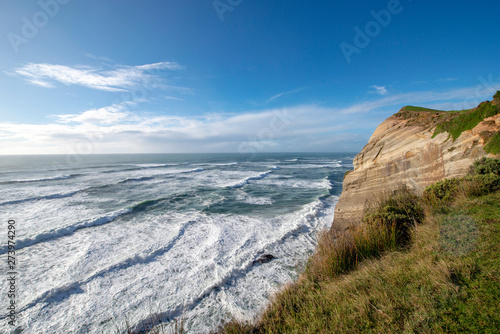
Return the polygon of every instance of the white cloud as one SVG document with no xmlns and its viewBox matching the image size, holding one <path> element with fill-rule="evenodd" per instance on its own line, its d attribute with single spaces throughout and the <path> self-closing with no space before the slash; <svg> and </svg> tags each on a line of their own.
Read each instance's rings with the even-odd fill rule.
<svg viewBox="0 0 500 334">
<path fill-rule="evenodd" d="M 0 141 L 5 144 L 0 146 L 0 154 L 64 153 L 75 152 L 84 154 L 95 153 L 111 153 L 194 152 L 239 152 L 275 150 L 330 150 L 341 149 L 335 145 L 342 142 L 348 146 L 358 145 L 357 149 L 361 148 L 366 138 L 358 135 L 353 143 L 352 136 L 339 134 L 353 128 L 361 129 L 364 127 L 349 116 L 329 109 L 311 105 L 297 106 L 292 108 L 251 111 L 241 114 L 213 114 L 198 116 L 139 115 L 127 110 L 127 104 L 118 104 L 110 106 L 86 111 L 80 114 L 60 115 L 52 115 L 54 122 L 46 124 L 24 124 L 0 123 Z M 82 147 L 87 147 L 83 153 L 78 150 Z M 368 127 L 374 126 L 370 123 Z"/>
<path fill-rule="evenodd" d="M 377 125 L 385 118 L 398 111 L 399 107 L 410 104 L 429 106 L 449 106 L 453 109 L 465 109 L 459 105 L 470 104 L 469 108 L 490 97 L 500 88 L 500 84 L 490 80 L 478 86 L 438 92 L 427 91 L 390 95 L 340 108 L 329 108 L 316 105 L 303 105 L 280 109 L 251 110 L 240 114 L 216 113 L 198 116 L 182 116 L 139 114 L 132 111 L 133 107 L 142 101 L 129 101 L 105 107 L 88 110 L 78 114 L 52 115 L 53 120 L 46 124 L 30 124 L 0 123 L 0 154 L 67 153 L 140 153 L 169 152 L 175 153 L 204 152 L 257 152 L 269 150 L 276 151 L 327 151 L 350 150 L 355 151 L 361 149 Z M 364 113 L 362 118 L 352 113 Z"/>
<path fill-rule="evenodd" d="M 107 57 L 97 56 L 91 53 L 87 53 L 86 52 L 85 57 L 96 60 L 103 62 L 110 63 L 113 61 L 111 59 Z"/>
<path fill-rule="evenodd" d="M 164 98 L 168 100 L 184 101 L 185 101 L 184 99 L 176 97 L 170 96 L 165 96 Z"/>
<path fill-rule="evenodd" d="M 128 106 L 138 104 L 134 101 L 129 101 L 127 102 L 119 103 L 114 105 L 97 109 L 92 109 L 79 114 L 53 115 L 49 117 L 56 118 L 56 122 L 61 123 L 79 123 L 86 124 L 107 125 L 116 124 L 127 117 L 127 113 L 123 112 L 127 109 Z"/>
<path fill-rule="evenodd" d="M 441 78 L 436 80 L 438 82 L 449 82 L 458 80 L 458 78 Z"/>
<path fill-rule="evenodd" d="M 383 86 L 373 85 L 369 87 L 374 89 L 374 93 L 381 95 L 385 95 L 389 92 L 388 91 L 386 87 L 387 86 Z"/>
<path fill-rule="evenodd" d="M 297 89 L 290 91 L 277 94 L 269 98 L 266 102 L 270 102 L 279 98 L 283 96 L 294 94 L 301 91 L 305 89 L 306 88 L 300 88 L 298 89 Z"/>
<path fill-rule="evenodd" d="M 29 63 L 21 67 L 15 69 L 15 74 L 25 77 L 27 81 L 35 85 L 48 88 L 54 87 L 54 83 L 57 82 L 67 85 L 77 85 L 89 88 L 114 92 L 125 91 L 128 89 L 143 85 L 153 86 L 158 86 L 160 82 L 158 77 L 147 72 L 155 70 L 178 70 L 183 68 L 175 62 L 159 62 L 161 63 L 148 64 L 136 66 L 115 66 L 114 68 L 105 70 L 99 68 L 88 66 L 76 66 L 72 67 L 63 65 L 43 64 L 37 64 Z"/>
<path fill-rule="evenodd" d="M 179 70 L 184 68 L 178 64 L 174 62 L 157 62 L 159 63 L 148 64 L 136 66 L 134 67 L 141 70 L 160 70 L 164 69 L 175 70 Z"/>
</svg>

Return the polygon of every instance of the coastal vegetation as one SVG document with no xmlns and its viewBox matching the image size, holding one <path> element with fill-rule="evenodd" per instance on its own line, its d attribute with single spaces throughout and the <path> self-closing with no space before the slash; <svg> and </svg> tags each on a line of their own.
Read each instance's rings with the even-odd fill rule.
<svg viewBox="0 0 500 334">
<path fill-rule="evenodd" d="M 467 176 L 441 181 L 428 187 L 422 196 L 417 196 L 404 189 L 397 191 L 367 210 L 362 224 L 337 235 L 325 231 L 319 235 L 317 249 L 298 280 L 282 288 L 258 318 L 250 323 L 233 320 L 220 329 L 219 333 L 328 333 L 385 332 L 389 333 L 416 332 L 420 333 L 471 332 L 494 333 L 500 326 L 500 186 L 500 159 L 484 158 L 475 162 Z"/>
<path fill-rule="evenodd" d="M 482 103 L 476 108 L 468 110 L 464 110 L 460 112 L 443 114 L 439 123 L 437 125 L 433 137 L 440 133 L 445 132 L 449 133 L 451 137 L 455 140 L 460 136 L 462 132 L 472 129 L 485 119 L 497 115 L 500 111 L 500 105 L 491 101 L 487 101 Z M 491 141 L 489 134 L 485 134 L 488 138 L 484 138 L 486 142 Z M 491 149 L 498 149 L 497 145 L 493 144 Z"/>
<path fill-rule="evenodd" d="M 403 108 L 407 111 L 424 112 L 442 112 L 441 110 L 437 110 L 429 108 L 414 106 L 407 106 Z"/>
<path fill-rule="evenodd" d="M 414 106 L 405 106 L 399 112 L 395 114 L 395 117 L 406 120 L 406 126 L 418 125 L 430 129 L 434 129 L 432 138 L 441 133 L 448 133 L 454 142 L 464 131 L 471 130 L 487 118 L 500 114 L 500 90 L 493 96 L 493 101 L 487 101 L 480 104 L 476 108 L 470 109 L 446 111 Z M 485 151 L 496 155 L 500 153 L 500 133 L 497 131 L 482 131 L 479 136 L 484 140 L 484 147 Z M 495 121 L 489 121 L 493 126 Z"/>
<path fill-rule="evenodd" d="M 485 147 L 485 151 L 496 155 L 500 154 L 500 133 L 497 132 L 487 143 Z"/>
</svg>

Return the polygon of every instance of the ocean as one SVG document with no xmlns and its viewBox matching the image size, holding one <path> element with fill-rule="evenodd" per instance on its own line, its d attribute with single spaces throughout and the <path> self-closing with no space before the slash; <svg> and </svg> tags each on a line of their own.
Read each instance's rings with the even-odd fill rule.
<svg viewBox="0 0 500 334">
<path fill-rule="evenodd" d="M 344 173 L 352 168 L 353 153 L 265 153 L 255 155 L 223 154 L 87 155 L 73 159 L 66 156 L 0 156 L 0 216 L 2 223 L 0 250 L 3 276 L 0 280 L 0 333 L 122 333 L 127 325 L 136 332 L 147 327 L 152 319 L 171 324 L 181 318 L 188 333 L 207 333 L 231 318 L 250 320 L 260 312 L 280 286 L 296 279 L 315 247 L 317 232 L 331 225 L 335 205 L 341 192 Z M 8 280 L 8 237 L 15 242 L 15 298 L 15 326 L 8 325 L 10 300 L 6 295 L 12 284 Z M 15 237 L 8 233 L 9 225 L 15 225 Z"/>
</svg>

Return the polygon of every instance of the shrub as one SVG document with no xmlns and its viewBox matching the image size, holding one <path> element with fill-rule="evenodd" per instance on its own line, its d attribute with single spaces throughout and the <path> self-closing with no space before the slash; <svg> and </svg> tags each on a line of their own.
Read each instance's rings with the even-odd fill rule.
<svg viewBox="0 0 500 334">
<path fill-rule="evenodd" d="M 500 176 L 492 173 L 488 174 L 480 174 L 472 176 L 465 178 L 467 187 L 466 192 L 467 196 L 481 196 L 489 194 L 495 191 L 500 190 Z"/>
<path fill-rule="evenodd" d="M 494 98 L 495 101 L 500 102 L 500 91 L 497 91 L 493 98 Z"/>
<path fill-rule="evenodd" d="M 425 215 L 419 197 L 412 193 L 406 189 L 402 189 L 393 193 L 390 197 L 383 201 L 377 206 L 368 210 L 364 215 L 363 222 L 369 225 L 380 224 L 388 230 L 395 229 L 396 233 L 396 243 L 400 245 L 406 245 L 411 239 L 411 227 L 423 221 Z"/>
<path fill-rule="evenodd" d="M 489 158 L 483 157 L 472 164 L 469 175 L 462 179 L 466 189 L 466 195 L 471 196 L 482 196 L 498 190 L 500 190 L 500 159 L 496 158 Z"/>
<path fill-rule="evenodd" d="M 500 159 L 496 158 L 490 158 L 484 157 L 480 159 L 475 161 L 472 166 L 470 172 L 470 174 L 475 175 L 483 175 L 492 174 L 499 175 L 500 177 Z"/>
<path fill-rule="evenodd" d="M 427 187 L 424 192 L 423 196 L 426 201 L 430 203 L 439 203 L 448 202 L 454 199 L 458 191 L 458 188 L 460 183 L 459 179 L 454 178 L 452 179 L 446 179 L 435 183 Z"/>
</svg>

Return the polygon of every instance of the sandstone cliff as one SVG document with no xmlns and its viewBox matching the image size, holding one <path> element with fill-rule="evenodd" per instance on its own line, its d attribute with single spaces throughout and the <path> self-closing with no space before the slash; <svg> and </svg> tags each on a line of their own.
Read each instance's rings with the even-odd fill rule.
<svg viewBox="0 0 500 334">
<path fill-rule="evenodd" d="M 463 131 L 455 141 L 448 132 L 437 133 L 436 126 L 446 126 L 461 113 L 445 112 L 413 107 L 405 107 L 379 125 L 364 148 L 354 159 L 354 170 L 346 174 L 343 185 L 343 191 L 335 210 L 334 221 L 331 230 L 344 230 L 351 225 L 360 223 L 367 204 L 403 186 L 407 187 L 421 194 L 426 186 L 445 178 L 459 177 L 465 175 L 473 161 L 481 157 L 494 155 L 485 152 L 485 142 L 498 135 L 500 126 L 500 113 L 484 119 L 470 130 Z M 500 106 L 496 98 L 494 102 L 485 102 L 478 107 L 495 107 Z"/>
</svg>

